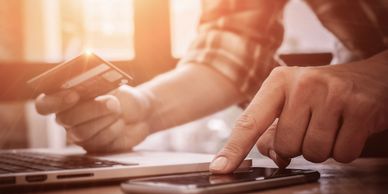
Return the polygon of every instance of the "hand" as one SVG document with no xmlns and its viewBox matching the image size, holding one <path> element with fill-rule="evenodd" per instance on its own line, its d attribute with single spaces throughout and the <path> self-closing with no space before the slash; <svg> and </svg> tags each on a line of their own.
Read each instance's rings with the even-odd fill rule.
<svg viewBox="0 0 388 194">
<path fill-rule="evenodd" d="M 45 115 L 51 113 L 55 113 L 57 122 L 67 130 L 68 137 L 75 143 L 81 146 L 89 152 L 110 152 L 127 151 L 145 139 L 150 134 L 150 130 L 147 119 L 151 111 L 151 104 L 147 95 L 136 89 L 128 86 L 122 86 L 111 95 L 100 96 L 94 99 L 80 102 L 78 93 L 71 91 L 64 91 L 49 95 L 40 95 L 36 100 L 36 107 L 38 112 Z"/>
<path fill-rule="evenodd" d="M 280 167 L 286 167 L 289 163 L 291 158 L 301 155 L 306 159 L 312 162 L 322 162 L 331 157 L 340 162 L 346 163 L 358 158 L 369 135 L 376 133 L 388 128 L 388 65 L 382 56 L 351 64 L 327 66 L 323 67 L 281 67 L 275 68 L 263 84 L 253 100 L 237 121 L 230 137 L 223 149 L 219 152 L 210 166 L 210 170 L 215 173 L 228 173 L 237 168 L 240 163 L 255 144 L 261 153 L 271 158 Z"/>
</svg>

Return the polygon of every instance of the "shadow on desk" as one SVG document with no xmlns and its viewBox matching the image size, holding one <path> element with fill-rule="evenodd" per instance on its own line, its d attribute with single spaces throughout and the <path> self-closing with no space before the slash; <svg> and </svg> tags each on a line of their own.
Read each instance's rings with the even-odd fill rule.
<svg viewBox="0 0 388 194">
<path fill-rule="evenodd" d="M 321 174 L 321 178 L 315 183 L 304 184 L 273 189 L 264 190 L 251 193 L 264 194 L 287 194 L 291 193 L 296 194 L 338 194 L 336 193 L 346 194 L 387 193 L 388 189 L 388 159 L 366 158 L 357 160 L 349 164 L 340 164 L 331 159 L 321 164 L 315 164 L 305 161 L 303 158 L 299 157 L 292 161 L 290 168 L 311 169 L 319 171 Z M 90 185 L 86 187 L 61 187 L 54 189 L 56 190 L 42 188 L 40 191 L 31 191 L 26 193 L 43 194 L 65 194 L 69 193 L 74 194 L 123 194 L 118 183 L 116 184 L 94 184 L 97 186 Z M 268 159 L 256 159 L 253 166 L 274 167 L 274 165 L 272 161 Z"/>
<path fill-rule="evenodd" d="M 344 164 L 338 163 L 331 159 L 323 163 L 319 164 L 310 163 L 299 157 L 293 160 L 289 168 L 313 169 L 320 172 L 321 178 L 315 183 L 304 184 L 281 188 L 268 190 L 261 192 L 254 192 L 252 193 L 269 194 L 284 194 L 282 193 L 305 194 L 362 194 L 369 193 L 373 194 L 388 193 L 388 159 L 366 158 L 358 159 L 349 164 Z M 259 160 L 254 162 L 254 165 L 267 166 L 271 166 L 268 161 Z"/>
<path fill-rule="evenodd" d="M 82 183 L 63 184 L 41 185 L 30 186 L 15 188 L 16 187 L 10 188 L 8 188 L 4 189 L 0 188 L 0 193 L 15 194 L 24 194 L 35 193 L 40 194 L 38 193 L 52 194 L 50 193 L 56 194 L 69 193 L 73 194 L 74 193 L 81 193 L 94 194 L 94 192 L 82 192 L 85 191 L 92 191 L 99 190 L 103 191 L 107 189 L 108 188 L 110 188 L 109 191 L 115 190 L 115 187 L 119 192 L 120 190 L 119 186 L 123 180 L 113 180 L 109 181 L 103 180 L 105 181 L 98 181 L 94 182 Z M 107 194 L 111 193 L 112 192 L 107 192 Z M 97 192 L 100 193 L 104 193 L 102 192 Z"/>
</svg>

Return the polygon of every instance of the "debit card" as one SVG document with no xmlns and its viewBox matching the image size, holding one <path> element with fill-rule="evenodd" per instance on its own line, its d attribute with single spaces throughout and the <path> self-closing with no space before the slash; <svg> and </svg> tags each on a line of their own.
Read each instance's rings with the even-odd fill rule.
<svg viewBox="0 0 388 194">
<path fill-rule="evenodd" d="M 51 94 L 63 90 L 75 90 L 81 97 L 81 99 L 88 99 L 108 93 L 123 84 L 129 84 L 133 78 L 119 69 L 109 62 L 104 60 L 93 53 L 85 53 L 73 59 L 63 63 L 31 79 L 27 83 L 32 89 L 34 94 L 38 94 L 42 93 L 47 94 Z"/>
</svg>

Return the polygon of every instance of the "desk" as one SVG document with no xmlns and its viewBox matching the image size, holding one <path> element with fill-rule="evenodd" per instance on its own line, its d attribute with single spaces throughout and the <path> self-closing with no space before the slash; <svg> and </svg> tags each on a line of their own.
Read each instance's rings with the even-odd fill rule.
<svg viewBox="0 0 388 194">
<path fill-rule="evenodd" d="M 334 193 L 349 194 L 384 193 L 388 193 L 388 159 L 359 159 L 349 164 L 339 164 L 332 160 L 329 160 L 321 164 L 313 164 L 306 161 L 301 158 L 298 158 L 293 160 L 290 167 L 294 168 L 311 169 L 317 170 L 321 173 L 321 177 L 318 182 L 275 189 L 256 192 L 262 194 L 276 194 L 283 193 L 306 194 L 312 193 L 315 194 L 330 194 Z M 108 185 L 92 187 L 78 188 L 70 188 L 59 190 L 55 190 L 40 192 L 33 192 L 37 194 L 66 194 L 70 193 L 75 194 L 122 194 L 119 184 Z M 269 159 L 254 159 L 254 165 L 256 166 L 275 167 Z"/>
</svg>

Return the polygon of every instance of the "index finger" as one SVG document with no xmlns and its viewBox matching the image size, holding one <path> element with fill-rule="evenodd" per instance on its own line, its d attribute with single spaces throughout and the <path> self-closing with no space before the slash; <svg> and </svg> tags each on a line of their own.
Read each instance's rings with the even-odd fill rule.
<svg viewBox="0 0 388 194">
<path fill-rule="evenodd" d="M 261 88 L 245 111 L 242 114 L 236 122 L 231 135 L 226 144 L 217 155 L 210 166 L 210 171 L 214 173 L 229 173 L 236 169 L 252 148 L 260 137 L 279 115 L 284 103 L 285 95 L 283 81 L 270 78 L 268 78 L 263 84 Z"/>
<path fill-rule="evenodd" d="M 39 114 L 46 115 L 48 114 L 60 112 L 69 108 L 73 106 L 79 101 L 80 97 L 75 91 L 67 90 L 63 91 L 61 91 L 54 94 L 46 95 L 47 94 L 42 94 L 37 97 L 35 103 L 36 109 Z"/>
</svg>

